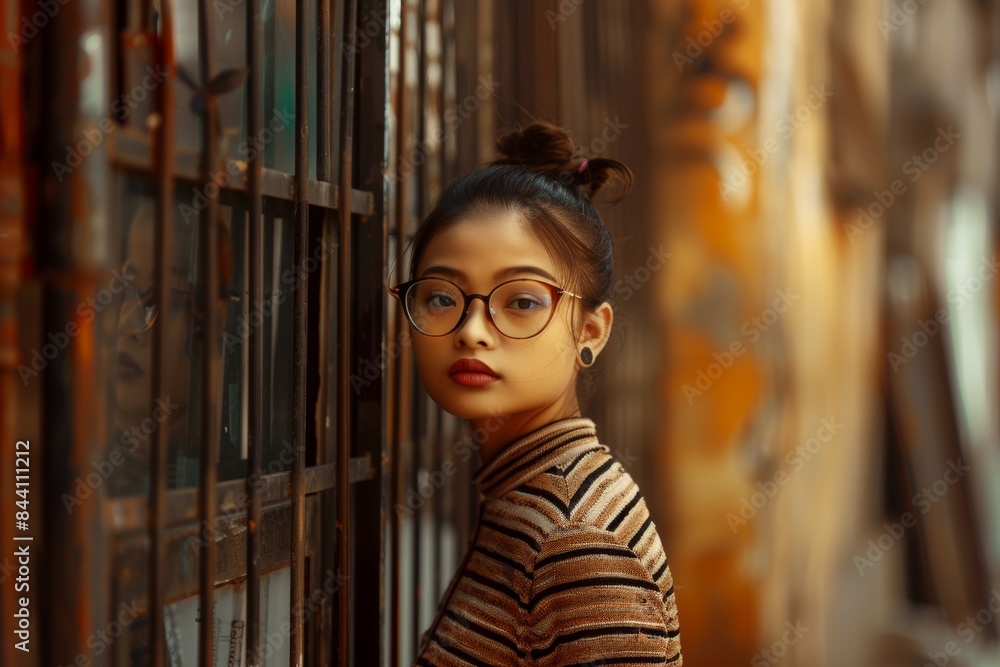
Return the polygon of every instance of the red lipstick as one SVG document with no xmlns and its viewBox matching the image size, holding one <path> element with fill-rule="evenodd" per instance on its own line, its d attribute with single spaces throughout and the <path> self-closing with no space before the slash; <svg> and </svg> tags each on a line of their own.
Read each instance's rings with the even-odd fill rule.
<svg viewBox="0 0 1000 667">
<path fill-rule="evenodd" d="M 479 387 L 488 385 L 498 380 L 499 376 L 487 365 L 480 361 L 469 358 L 464 358 L 456 361 L 449 368 L 448 373 L 452 380 L 461 385 L 473 387 Z"/>
<path fill-rule="evenodd" d="M 118 363 L 117 376 L 121 379 L 131 379 L 143 375 L 143 370 L 133 358 L 124 351 L 120 351 L 118 357 Z"/>
</svg>

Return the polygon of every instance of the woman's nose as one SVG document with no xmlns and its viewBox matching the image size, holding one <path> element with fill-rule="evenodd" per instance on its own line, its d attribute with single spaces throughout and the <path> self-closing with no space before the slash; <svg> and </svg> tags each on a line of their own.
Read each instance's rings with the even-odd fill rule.
<svg viewBox="0 0 1000 667">
<path fill-rule="evenodd" d="M 119 333 L 126 334 L 132 333 L 134 329 L 129 323 L 135 321 L 137 314 L 137 309 L 141 306 L 127 298 L 122 301 L 119 311 L 118 320 L 117 324 Z"/>
<path fill-rule="evenodd" d="M 479 345 L 491 346 L 495 344 L 498 332 L 493 325 L 487 311 L 487 305 L 483 299 L 474 299 L 470 305 L 468 314 L 457 332 L 456 342 L 472 347 Z"/>
</svg>

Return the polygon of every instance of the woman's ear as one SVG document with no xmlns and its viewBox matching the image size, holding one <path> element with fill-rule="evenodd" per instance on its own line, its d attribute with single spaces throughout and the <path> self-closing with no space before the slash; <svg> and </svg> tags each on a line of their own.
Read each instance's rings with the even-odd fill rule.
<svg viewBox="0 0 1000 667">
<path fill-rule="evenodd" d="M 589 347 L 595 360 L 609 339 L 613 321 L 613 310 L 609 302 L 604 302 L 593 311 L 584 312 L 583 328 L 577 342 L 577 355 L 584 346 Z"/>
</svg>

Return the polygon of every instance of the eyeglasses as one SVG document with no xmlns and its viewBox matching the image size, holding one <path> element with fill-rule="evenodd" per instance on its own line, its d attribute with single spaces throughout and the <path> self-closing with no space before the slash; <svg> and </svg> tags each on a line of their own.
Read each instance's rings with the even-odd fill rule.
<svg viewBox="0 0 1000 667">
<path fill-rule="evenodd" d="M 120 326 L 127 334 L 137 334 L 142 333 L 150 329 L 157 319 L 158 311 L 155 302 L 151 302 L 151 296 L 144 301 L 135 282 L 131 281 L 125 284 L 125 299 Z"/>
<path fill-rule="evenodd" d="M 400 301 L 407 319 L 416 330 L 427 336 L 444 336 L 458 329 L 467 317 L 473 300 L 480 299 L 485 303 L 489 320 L 500 333 L 512 339 L 526 339 L 540 334 L 552 319 L 560 298 L 564 294 L 577 298 L 582 297 L 542 281 L 530 279 L 516 279 L 500 283 L 486 295 L 465 293 L 455 282 L 441 278 L 421 278 L 386 289 Z"/>
</svg>

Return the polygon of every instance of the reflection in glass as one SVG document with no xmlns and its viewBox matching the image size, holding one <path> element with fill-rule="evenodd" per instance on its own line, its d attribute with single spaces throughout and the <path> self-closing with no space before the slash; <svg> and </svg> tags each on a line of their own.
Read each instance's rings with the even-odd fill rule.
<svg viewBox="0 0 1000 667">
<path fill-rule="evenodd" d="M 167 488 L 196 485 L 198 481 L 199 427 L 202 352 L 200 346 L 204 319 L 198 307 L 196 277 L 198 218 L 178 212 L 171 221 L 175 239 L 173 256 L 167 259 L 168 299 L 166 304 L 157 303 L 153 267 L 155 212 L 153 199 L 137 191 L 126 192 L 124 209 L 132 212 L 127 218 L 121 273 L 128 281 L 118 304 L 118 327 L 116 343 L 116 362 L 111 444 L 123 461 L 111 478 L 111 495 L 148 494 L 150 451 L 158 429 L 166 429 L 169 452 L 167 458 Z M 232 272 L 232 249 L 227 225 L 217 222 L 220 254 L 219 266 L 224 295 L 229 292 Z M 151 392 L 153 335 L 158 326 L 168 362 L 162 367 L 164 392 L 154 397 Z M 222 337 L 230 319 L 228 298 L 219 298 L 214 310 L 222 329 L 215 352 L 220 373 L 224 372 L 222 361 Z"/>
</svg>

